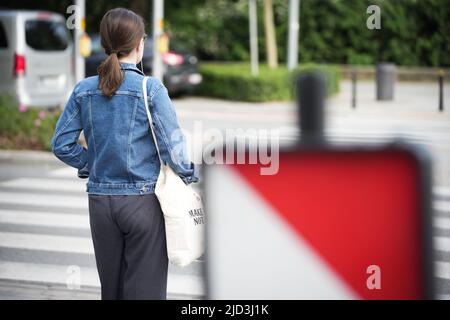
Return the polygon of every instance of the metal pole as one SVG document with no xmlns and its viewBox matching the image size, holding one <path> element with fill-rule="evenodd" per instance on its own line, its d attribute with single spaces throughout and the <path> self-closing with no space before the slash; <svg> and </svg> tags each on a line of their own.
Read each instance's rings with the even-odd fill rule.
<svg viewBox="0 0 450 320">
<path fill-rule="evenodd" d="M 153 76 L 163 81 L 163 72 L 164 72 L 163 68 L 161 55 L 159 45 L 159 39 L 163 32 L 163 26 L 164 22 L 163 18 L 164 14 L 163 10 L 164 6 L 164 0 L 153 0 L 153 64 L 152 66 Z"/>
<path fill-rule="evenodd" d="M 298 44 L 299 24 L 299 20 L 300 0 L 289 0 L 289 8 L 288 43 L 287 62 L 287 66 L 289 70 L 293 69 L 297 66 L 298 62 Z"/>
<path fill-rule="evenodd" d="M 297 103 L 300 113 L 301 142 L 304 144 L 313 145 L 324 143 L 324 108 L 326 89 L 326 84 L 324 75 L 317 72 L 309 72 L 299 76 L 297 79 Z"/>
<path fill-rule="evenodd" d="M 250 39 L 251 62 L 251 72 L 253 76 L 257 76 L 259 73 L 258 49 L 257 38 L 257 11 L 256 0 L 249 0 L 249 17 Z"/>
<path fill-rule="evenodd" d="M 443 88 L 444 76 L 442 69 L 439 73 L 439 111 L 442 112 L 444 111 L 443 92 Z"/>
<path fill-rule="evenodd" d="M 356 102 L 357 104 L 356 98 L 357 90 L 357 73 L 356 69 L 353 69 L 352 72 L 352 108 L 355 109 L 356 107 Z"/>
<path fill-rule="evenodd" d="M 76 13 L 77 13 L 75 21 L 76 21 L 76 27 L 74 31 L 74 37 L 75 55 L 74 60 L 75 58 L 75 84 L 85 78 L 85 61 L 80 52 L 80 37 L 84 34 L 85 30 L 85 0 L 75 0 L 75 5 L 77 6 Z"/>
<path fill-rule="evenodd" d="M 278 68 L 278 62 L 277 43 L 276 38 L 274 18 L 273 9 L 273 0 L 263 0 L 264 10 L 264 22 L 265 30 L 266 42 L 267 62 L 270 69 L 274 69 Z"/>
</svg>

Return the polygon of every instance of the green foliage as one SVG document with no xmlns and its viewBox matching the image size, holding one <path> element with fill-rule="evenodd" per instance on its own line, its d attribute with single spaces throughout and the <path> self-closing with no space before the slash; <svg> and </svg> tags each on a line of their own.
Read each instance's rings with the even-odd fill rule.
<svg viewBox="0 0 450 320">
<path fill-rule="evenodd" d="M 300 49 L 301 61 L 327 62 L 364 65 L 373 64 L 382 61 L 390 61 L 399 65 L 412 66 L 450 66 L 449 44 L 450 40 L 450 32 L 448 32 L 448 22 L 450 18 L 450 7 L 447 0 L 332 0 L 303 0 L 301 10 Z M 366 12 L 367 7 L 372 4 L 379 5 L 381 12 L 381 30 L 371 30 L 366 27 L 366 21 L 369 16 Z"/>
<path fill-rule="evenodd" d="M 28 149 L 51 150 L 50 142 L 53 135 L 56 123 L 61 113 L 60 109 L 47 110 L 29 107 L 24 112 L 20 112 L 17 102 L 9 96 L 0 96 L 0 148 L 13 149 Z"/>
<path fill-rule="evenodd" d="M 295 77 L 304 72 L 309 71 L 319 71 L 324 73 L 326 77 L 328 85 L 328 94 L 330 95 L 339 91 L 339 68 L 333 66 L 317 65 L 310 64 L 299 67 L 293 71 L 289 71 L 284 65 L 274 70 L 270 69 L 264 65 L 260 65 L 259 69 L 260 73 L 259 76 L 252 76 L 251 71 L 250 64 L 242 62 L 236 62 L 234 63 L 203 63 L 200 67 L 200 71 L 203 77 L 203 80 L 196 93 L 201 95 L 241 101 L 258 102 L 284 100 L 290 100 L 294 97 L 293 92 L 293 85 Z"/>
<path fill-rule="evenodd" d="M 301 0 L 300 16 L 299 61 L 303 63 L 328 63 L 370 65 L 382 61 L 390 61 L 399 65 L 416 66 L 450 67 L 450 33 L 447 25 L 450 20 L 450 8 L 448 0 Z M 194 0 L 190 1 L 174 0 L 166 3 L 166 14 L 167 28 L 174 37 L 189 43 L 192 51 L 197 53 L 202 60 L 249 61 L 248 10 L 248 0 Z M 281 63 L 286 62 L 287 46 L 288 0 L 273 0 L 278 56 Z M 258 40 L 259 58 L 261 62 L 265 60 L 266 56 L 262 1 L 258 1 Z M 366 12 L 368 5 L 379 5 L 381 12 L 381 30 L 369 30 L 365 24 L 370 15 Z"/>
<path fill-rule="evenodd" d="M 197 54 L 201 59 L 208 60 L 249 60 L 248 39 L 248 10 L 247 1 L 219 0 L 186 1 L 178 0 L 166 2 L 165 15 L 166 29 L 172 37 L 179 39 L 188 44 L 191 51 Z M 265 45 L 261 41 L 260 45 Z"/>
<path fill-rule="evenodd" d="M 381 61 L 390 61 L 399 65 L 416 66 L 450 67 L 450 34 L 448 24 L 450 20 L 450 9 L 449 0 L 301 0 L 300 19 L 299 61 L 303 63 L 371 64 Z M 201 60 L 249 61 L 249 43 L 248 0 L 166 0 L 164 9 L 165 17 L 165 28 L 171 36 L 186 43 L 190 51 L 197 54 Z M 86 29 L 89 34 L 98 32 L 101 18 L 107 10 L 115 7 L 138 8 L 147 22 L 147 32 L 151 34 L 151 2 L 144 0 L 97 0 L 86 2 Z M 279 62 L 285 62 L 287 46 L 288 0 L 273 0 Z M 31 1 L 2 0 L 2 6 L 13 8 L 45 9 L 61 13 L 67 17 L 66 8 L 74 2 L 67 0 L 56 1 L 52 0 Z M 262 1 L 258 1 L 258 44 L 260 61 L 265 61 L 266 55 Z M 366 21 L 369 16 L 366 12 L 368 5 L 377 4 L 381 10 L 381 30 L 369 30 L 366 26 Z"/>
</svg>

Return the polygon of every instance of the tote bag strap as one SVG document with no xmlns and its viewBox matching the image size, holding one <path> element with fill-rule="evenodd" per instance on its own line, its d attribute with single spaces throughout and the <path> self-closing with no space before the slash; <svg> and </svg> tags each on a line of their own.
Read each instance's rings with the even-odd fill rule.
<svg viewBox="0 0 450 320">
<path fill-rule="evenodd" d="M 158 155 L 161 164 L 163 164 L 163 162 L 161 158 L 160 152 L 157 141 L 155 131 L 151 114 L 149 108 L 147 93 L 147 83 L 148 77 L 144 75 L 143 83 L 142 81 L 144 103 L 147 115 L 149 121 L 152 134 L 155 145 Z"/>
</svg>

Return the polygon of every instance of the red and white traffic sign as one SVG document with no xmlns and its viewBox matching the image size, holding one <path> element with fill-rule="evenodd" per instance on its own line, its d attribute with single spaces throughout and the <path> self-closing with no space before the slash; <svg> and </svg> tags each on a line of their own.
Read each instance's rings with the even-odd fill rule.
<svg viewBox="0 0 450 320">
<path fill-rule="evenodd" d="M 418 157 L 405 149 L 387 148 L 374 150 L 362 149 L 309 150 L 282 152 L 279 159 L 279 172 L 274 175 L 260 175 L 261 165 L 247 164 L 213 165 L 205 169 L 205 185 L 207 224 L 207 251 L 206 255 L 207 293 L 210 299 L 417 299 L 430 297 L 431 257 L 425 256 L 431 253 L 427 231 L 429 224 L 428 210 L 429 206 L 427 176 Z"/>
</svg>

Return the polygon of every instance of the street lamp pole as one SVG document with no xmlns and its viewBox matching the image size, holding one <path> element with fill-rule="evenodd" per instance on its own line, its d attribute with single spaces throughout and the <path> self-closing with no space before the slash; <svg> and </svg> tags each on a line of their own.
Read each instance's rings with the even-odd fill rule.
<svg viewBox="0 0 450 320">
<path fill-rule="evenodd" d="M 253 76 L 257 76 L 259 73 L 258 51 L 257 36 L 257 11 L 256 0 L 249 0 L 249 16 L 250 38 L 250 42 L 251 64 L 251 72 Z"/>
<path fill-rule="evenodd" d="M 300 0 L 289 0 L 289 15 L 288 38 L 287 68 L 290 70 L 294 69 L 298 63 L 298 48 L 299 26 L 299 20 Z"/>
<path fill-rule="evenodd" d="M 74 40 L 75 50 L 75 84 L 85 78 L 85 62 L 84 58 L 81 54 L 80 46 L 80 42 L 81 38 L 85 32 L 85 0 L 75 0 L 75 5 L 77 6 L 76 25 L 74 32 L 75 42 Z"/>
<path fill-rule="evenodd" d="M 153 0 L 153 63 L 152 67 L 153 71 L 153 76 L 159 78 L 157 79 L 163 80 L 163 72 L 164 72 L 162 63 L 162 59 L 160 49 L 160 42 L 159 40 L 163 32 L 164 22 L 164 0 Z"/>
</svg>

